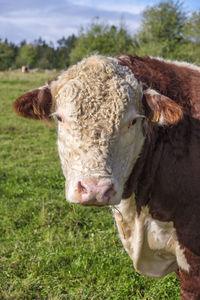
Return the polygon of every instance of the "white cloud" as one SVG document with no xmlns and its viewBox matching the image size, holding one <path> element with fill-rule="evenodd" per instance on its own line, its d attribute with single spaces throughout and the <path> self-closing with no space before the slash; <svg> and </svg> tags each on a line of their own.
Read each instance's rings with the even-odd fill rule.
<svg viewBox="0 0 200 300">
<path fill-rule="evenodd" d="M 54 0 L 44 1 L 35 0 L 34 2 L 30 0 L 22 0 L 18 6 L 16 2 L 8 2 L 7 7 L 5 1 L 0 18 L 0 38 L 8 38 L 9 41 L 18 42 L 25 39 L 29 42 L 41 36 L 44 40 L 55 42 L 63 36 L 67 36 L 73 34 L 77 34 L 81 26 L 87 26 L 95 16 L 99 16 L 101 20 L 105 21 L 111 24 L 119 25 L 121 17 L 130 31 L 135 31 L 138 27 L 140 23 L 140 13 L 145 6 L 146 5 L 133 5 L 130 0 L 123 1 L 115 0 L 104 0 L 100 1 L 90 0 L 74 0 L 73 3 L 67 0 L 63 0 L 56 3 Z"/>
<path fill-rule="evenodd" d="M 112 0 L 108 1 L 102 0 L 104 1 L 85 0 L 76 0 L 73 2 L 77 5 L 81 5 L 89 7 L 94 7 L 97 9 L 113 12 L 126 13 L 140 14 L 146 6 L 146 5 L 144 2 L 139 4 L 134 1 L 136 3 L 133 3 L 133 1 L 114 1 Z"/>
</svg>

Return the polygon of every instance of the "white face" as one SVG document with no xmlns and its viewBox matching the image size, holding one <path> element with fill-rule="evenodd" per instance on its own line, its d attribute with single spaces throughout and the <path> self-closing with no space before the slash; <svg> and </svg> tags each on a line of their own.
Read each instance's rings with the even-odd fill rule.
<svg viewBox="0 0 200 300">
<path fill-rule="evenodd" d="M 120 202 L 125 184 L 137 159 L 142 147 L 144 141 L 144 137 L 142 131 L 142 119 L 140 105 L 142 95 L 140 86 L 137 81 L 131 73 L 126 67 L 118 66 L 114 59 L 107 59 L 100 57 L 91 57 L 66 72 L 55 82 L 52 90 L 56 103 L 56 114 L 59 118 L 58 127 L 58 149 L 64 174 L 66 179 L 66 197 L 68 201 L 85 205 L 97 205 L 97 206 L 118 204 Z"/>
</svg>

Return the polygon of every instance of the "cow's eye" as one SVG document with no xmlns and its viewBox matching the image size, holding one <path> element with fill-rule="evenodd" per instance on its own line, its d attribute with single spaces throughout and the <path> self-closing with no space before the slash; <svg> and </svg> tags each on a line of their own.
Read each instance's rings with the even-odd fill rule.
<svg viewBox="0 0 200 300">
<path fill-rule="evenodd" d="M 57 120 L 61 122 L 63 122 L 63 120 L 61 116 L 60 115 L 56 115 Z"/>
<path fill-rule="evenodd" d="M 136 121 L 136 119 L 133 119 L 131 123 L 131 126 L 135 125 Z"/>
<path fill-rule="evenodd" d="M 63 122 L 63 120 L 61 116 L 59 114 L 55 113 L 54 112 L 53 116 L 57 121 L 62 122 Z"/>
<path fill-rule="evenodd" d="M 135 118 L 129 122 L 128 128 L 130 128 L 135 125 L 136 121 L 136 118 Z"/>
</svg>

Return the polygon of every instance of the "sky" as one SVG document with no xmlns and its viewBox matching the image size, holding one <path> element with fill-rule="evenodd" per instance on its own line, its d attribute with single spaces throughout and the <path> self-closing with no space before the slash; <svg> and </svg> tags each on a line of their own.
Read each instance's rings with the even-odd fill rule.
<svg viewBox="0 0 200 300">
<path fill-rule="evenodd" d="M 77 35 L 81 27 L 86 28 L 91 23 L 92 19 L 98 16 L 100 20 L 113 25 L 119 25 L 122 20 L 130 33 L 136 33 L 140 25 L 142 12 L 146 7 L 158 4 L 161 0 L 75 0 L 72 1 L 66 0 L 0 0 L 0 39 L 4 40 L 6 37 L 10 43 L 11 42 L 17 44 L 24 40 L 31 42 L 40 37 L 48 42 L 52 41 L 54 44 L 63 37 L 67 37 L 72 34 Z M 181 1 L 185 12 L 189 13 L 200 10 L 200 0 L 184 0 L 186 1 Z"/>
</svg>

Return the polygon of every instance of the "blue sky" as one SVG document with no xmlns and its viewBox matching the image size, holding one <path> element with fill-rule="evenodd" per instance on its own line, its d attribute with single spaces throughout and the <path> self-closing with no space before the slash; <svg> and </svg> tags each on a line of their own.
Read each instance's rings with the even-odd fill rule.
<svg viewBox="0 0 200 300">
<path fill-rule="evenodd" d="M 17 43 L 25 39 L 30 42 L 39 37 L 41 37 L 47 41 L 53 41 L 54 43 L 59 39 L 64 36 L 66 37 L 73 33 L 77 34 L 81 26 L 86 27 L 94 17 L 99 16 L 101 20 L 111 24 L 120 25 L 120 19 L 124 21 L 130 33 L 136 32 L 140 25 L 142 11 L 148 6 L 154 5 L 160 2 L 156 0 L 101 0 L 75 0 L 73 1 L 65 0 L 0 0 L 0 38 L 3 39 L 7 38 L 10 41 Z M 183 2 L 184 10 L 189 13 L 200 9 L 200 0 L 188 0 Z"/>
</svg>

